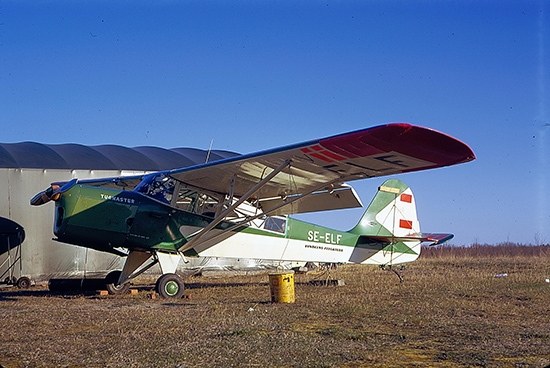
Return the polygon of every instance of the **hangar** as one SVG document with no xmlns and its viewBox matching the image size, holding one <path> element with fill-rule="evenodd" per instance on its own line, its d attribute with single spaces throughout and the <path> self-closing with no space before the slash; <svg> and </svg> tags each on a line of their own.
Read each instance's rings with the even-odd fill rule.
<svg viewBox="0 0 550 368">
<path fill-rule="evenodd" d="M 2 191 L 0 210 L 0 283 L 26 287 L 33 283 L 46 282 L 53 278 L 92 278 L 103 277 L 111 271 L 123 268 L 123 258 L 115 255 L 53 241 L 53 206 L 32 207 L 29 202 L 34 195 L 48 187 L 52 182 L 70 180 L 74 178 L 86 179 L 132 175 L 191 166 L 196 164 L 233 157 L 236 153 L 218 150 L 208 151 L 190 148 L 167 149 L 147 146 L 130 148 L 116 145 L 87 146 L 76 144 L 44 144 L 32 142 L 17 143 L 0 143 L 0 187 Z M 189 259 L 189 263 L 179 266 L 179 272 L 195 273 L 205 269 L 254 269 L 271 266 L 260 260 L 241 260 L 199 258 Z"/>
</svg>

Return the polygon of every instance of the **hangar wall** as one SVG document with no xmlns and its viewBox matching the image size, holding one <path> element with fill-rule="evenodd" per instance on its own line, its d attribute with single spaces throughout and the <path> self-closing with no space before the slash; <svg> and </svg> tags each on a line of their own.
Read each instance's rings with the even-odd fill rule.
<svg viewBox="0 0 550 368">
<path fill-rule="evenodd" d="M 142 172 L 107 171 L 46 169 L 10 169 L 2 168 L 0 172 L 0 186 L 4 192 L 0 206 L 0 216 L 16 222 L 24 228 L 25 238 L 19 250 L 10 250 L 10 252 L 21 256 L 20 265 L 10 265 L 6 260 L 8 256 L 7 252 L 0 255 L 0 274 L 4 280 L 7 276 L 18 278 L 25 276 L 36 282 L 49 280 L 51 278 L 91 276 L 95 273 L 101 273 L 120 268 L 123 260 L 121 257 L 53 241 L 53 205 L 31 206 L 29 202 L 34 195 L 48 187 L 51 182 L 67 180 L 74 178 L 94 178 L 133 174 L 141 174 Z M 7 269 L 11 266 L 11 272 Z"/>
<path fill-rule="evenodd" d="M 3 236 L 0 228 L 0 247 L 0 283 L 10 283 L 23 277 L 27 277 L 33 282 L 44 282 L 52 278 L 85 278 L 104 277 L 108 272 L 122 268 L 124 258 L 111 254 L 53 241 L 53 228 L 54 214 L 53 205 L 31 206 L 30 199 L 36 194 L 45 189 L 53 182 L 70 180 L 74 178 L 87 179 L 133 175 L 138 175 L 149 172 L 184 167 L 205 161 L 208 152 L 202 150 L 186 148 L 178 148 L 170 150 L 154 147 L 144 147 L 130 148 L 118 146 L 46 145 L 30 142 L 0 145 L 0 217 L 14 221 L 23 227 L 25 236 L 21 245 L 8 248 L 6 242 L 7 237 Z M 215 259 L 206 258 L 191 258 L 187 264 L 180 263 L 179 272 L 184 274 L 194 273 L 201 270 L 248 270 L 275 267 L 272 263 L 260 260 Z M 238 154 L 224 151 L 211 151 L 210 161 L 231 157 Z"/>
</svg>

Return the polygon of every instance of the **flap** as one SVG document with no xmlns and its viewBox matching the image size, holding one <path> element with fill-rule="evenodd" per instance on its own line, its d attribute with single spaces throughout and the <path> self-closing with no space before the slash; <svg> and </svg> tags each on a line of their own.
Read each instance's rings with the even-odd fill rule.
<svg viewBox="0 0 550 368">
<path fill-rule="evenodd" d="M 341 187 L 330 191 L 315 192 L 296 201 L 290 205 L 279 208 L 279 209 L 269 213 L 270 216 L 277 215 L 285 215 L 312 212 L 362 207 L 362 204 L 354 189 L 347 185 Z M 275 207 L 280 205 L 291 198 L 274 197 L 260 200 L 260 207 L 266 212 Z"/>
</svg>

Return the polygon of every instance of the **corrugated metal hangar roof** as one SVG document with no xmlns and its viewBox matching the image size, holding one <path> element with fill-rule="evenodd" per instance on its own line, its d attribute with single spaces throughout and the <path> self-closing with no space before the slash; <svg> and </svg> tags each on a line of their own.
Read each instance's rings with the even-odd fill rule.
<svg viewBox="0 0 550 368">
<path fill-rule="evenodd" d="M 110 145 L 88 146 L 76 144 L 44 144 L 33 142 L 23 142 L 21 143 L 0 143 L 0 168 L 27 168 L 50 169 L 118 170 L 131 170 L 158 171 L 185 167 L 206 162 L 208 151 L 190 148 L 180 148 L 168 149 L 147 146 L 130 148 L 116 145 Z M 239 155 L 228 151 L 214 150 L 210 152 L 209 161 L 215 161 Z"/>
</svg>

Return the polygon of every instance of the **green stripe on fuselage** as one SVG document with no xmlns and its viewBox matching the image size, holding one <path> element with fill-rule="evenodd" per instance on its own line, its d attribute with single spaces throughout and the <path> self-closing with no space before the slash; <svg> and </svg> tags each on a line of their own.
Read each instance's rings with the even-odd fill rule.
<svg viewBox="0 0 550 368">
<path fill-rule="evenodd" d="M 316 225 L 291 218 L 289 218 L 287 224 L 287 238 L 317 243 L 344 246 L 363 248 L 387 251 L 396 253 L 417 254 L 408 246 L 402 242 L 393 243 L 393 244 L 376 240 L 364 242 L 367 238 L 350 232 L 336 230 Z"/>
<path fill-rule="evenodd" d="M 354 247 L 357 243 L 359 236 L 348 232 L 336 230 L 305 222 L 291 218 L 287 218 L 287 232 L 286 237 L 293 239 L 311 242 L 327 244 Z"/>
</svg>

